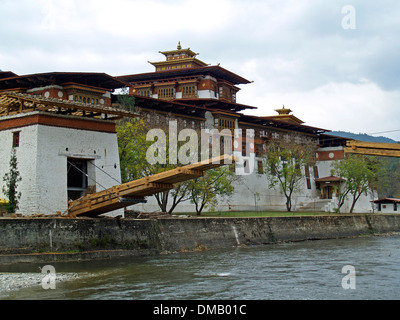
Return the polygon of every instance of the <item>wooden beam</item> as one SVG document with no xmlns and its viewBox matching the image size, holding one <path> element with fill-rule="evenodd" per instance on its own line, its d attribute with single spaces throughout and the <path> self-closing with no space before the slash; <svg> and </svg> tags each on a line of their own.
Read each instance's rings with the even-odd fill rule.
<svg viewBox="0 0 400 320">
<path fill-rule="evenodd" d="M 68 110 L 72 109 L 72 113 L 80 111 L 92 112 L 94 116 L 104 114 L 116 115 L 118 117 L 128 116 L 132 116 L 134 114 L 122 109 L 117 109 L 109 107 L 98 105 L 86 104 L 78 102 L 67 100 L 62 100 L 56 99 L 46 98 L 35 96 L 31 96 L 27 94 L 20 94 L 8 92 L 6 93 L 0 94 L 0 100 L 3 105 L 8 105 L 9 108 L 12 102 L 18 102 L 18 100 L 23 103 L 28 103 L 40 105 L 46 110 L 51 110 L 55 108 L 63 108 Z"/>
<path fill-rule="evenodd" d="M 18 99 L 19 107 L 19 112 L 22 113 L 24 105 L 24 102 L 20 99 Z"/>
<path fill-rule="evenodd" d="M 394 157 L 400 157 L 400 144 L 382 143 L 377 143 L 357 141 L 347 141 L 347 147 L 344 148 L 344 152 L 350 154 L 358 154 L 375 156 Z"/>
<path fill-rule="evenodd" d="M 400 150 L 400 143 L 396 144 L 397 143 L 375 143 L 371 142 L 355 141 L 347 141 L 347 146 L 350 147 L 361 147 L 366 148 L 383 149 L 396 150 Z"/>
<path fill-rule="evenodd" d="M 344 149 L 345 153 L 351 154 L 355 154 L 368 155 L 375 156 L 394 157 L 400 157 L 400 151 L 393 150 L 373 149 L 361 148 L 357 148 L 355 151 L 354 149 L 345 147 Z"/>
<path fill-rule="evenodd" d="M 175 183 L 181 182 L 200 177 L 204 175 L 204 170 L 208 170 L 214 168 L 224 166 L 226 161 L 233 162 L 233 156 L 225 155 L 220 157 L 203 161 L 198 163 L 189 165 L 184 167 L 180 167 L 164 172 L 116 186 L 109 189 L 92 194 L 86 196 L 70 203 L 68 211 L 70 216 L 84 215 L 91 216 L 95 216 L 101 214 L 131 205 L 128 201 L 121 201 L 121 199 L 128 198 L 138 198 L 143 199 L 147 196 L 173 189 Z"/>
</svg>

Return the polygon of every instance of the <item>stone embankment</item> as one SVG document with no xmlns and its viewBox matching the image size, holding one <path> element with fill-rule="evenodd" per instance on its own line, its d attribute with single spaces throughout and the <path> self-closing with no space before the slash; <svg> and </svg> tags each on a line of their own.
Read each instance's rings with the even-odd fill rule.
<svg viewBox="0 0 400 320">
<path fill-rule="evenodd" d="M 30 219 L 20 218 L 14 219 L 0 218 L 0 264 L 39 262 L 74 261 L 96 259 L 106 259 L 124 256 L 153 255 L 172 252 L 224 248 L 236 246 L 270 244 L 281 242 L 342 238 L 400 231 L 400 215 L 376 215 L 337 215 L 292 217 L 238 218 L 179 218 L 134 220 L 136 219 L 84 219 L 42 218 Z"/>
</svg>

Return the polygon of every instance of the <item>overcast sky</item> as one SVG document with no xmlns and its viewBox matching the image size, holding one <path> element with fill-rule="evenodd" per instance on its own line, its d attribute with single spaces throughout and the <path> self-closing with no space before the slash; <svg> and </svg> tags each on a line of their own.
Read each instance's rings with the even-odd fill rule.
<svg viewBox="0 0 400 320">
<path fill-rule="evenodd" d="M 259 107 L 246 113 L 257 115 L 273 115 L 282 105 L 293 110 L 293 114 L 309 125 L 327 129 L 366 133 L 387 136 L 400 142 L 400 0 L 278 0 L 149 0 L 0 0 L 0 70 L 14 72 L 20 75 L 55 71 L 104 72 L 114 76 L 155 71 L 148 61 L 161 61 L 165 57 L 158 52 L 175 49 L 179 40 L 184 48 L 190 48 L 199 54 L 199 59 L 212 65 L 217 64 L 255 83 L 240 86 L 237 102 Z"/>
</svg>

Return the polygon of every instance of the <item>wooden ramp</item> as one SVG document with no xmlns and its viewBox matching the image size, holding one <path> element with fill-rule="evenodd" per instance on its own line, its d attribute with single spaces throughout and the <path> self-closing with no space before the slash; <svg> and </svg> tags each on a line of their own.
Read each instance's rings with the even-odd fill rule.
<svg viewBox="0 0 400 320">
<path fill-rule="evenodd" d="M 68 216 L 75 217 L 80 215 L 92 217 L 135 204 L 146 202 L 145 197 L 161 192 L 173 189 L 175 183 L 181 182 L 204 176 L 204 171 L 223 166 L 233 162 L 233 156 L 225 155 L 220 157 L 181 167 L 137 180 L 122 184 L 103 191 L 88 195 L 69 203 Z"/>
<path fill-rule="evenodd" d="M 376 143 L 356 141 L 347 141 L 347 147 L 344 148 L 345 153 L 359 154 L 366 155 L 378 156 L 395 157 L 400 157 L 400 144 L 384 143 Z"/>
</svg>

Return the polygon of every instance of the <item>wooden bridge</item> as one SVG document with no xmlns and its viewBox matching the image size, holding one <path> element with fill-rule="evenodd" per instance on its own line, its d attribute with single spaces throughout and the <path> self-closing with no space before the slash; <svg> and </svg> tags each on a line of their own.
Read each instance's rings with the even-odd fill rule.
<svg viewBox="0 0 400 320">
<path fill-rule="evenodd" d="M 378 156 L 393 157 L 400 157 L 400 144 L 390 143 L 381 143 L 363 142 L 359 141 L 349 140 L 347 143 L 347 147 L 344 148 L 345 153 L 359 154 L 366 155 Z"/>
<path fill-rule="evenodd" d="M 133 181 L 124 184 L 118 185 L 106 190 L 92 194 L 89 194 L 79 199 L 69 203 L 68 216 L 75 217 L 80 215 L 92 217 L 135 204 L 146 202 L 145 197 L 161 192 L 173 189 L 174 184 L 204 176 L 204 171 L 220 167 L 233 162 L 233 156 L 224 155 L 220 157 L 203 161 L 198 163 L 178 168 Z"/>
</svg>

